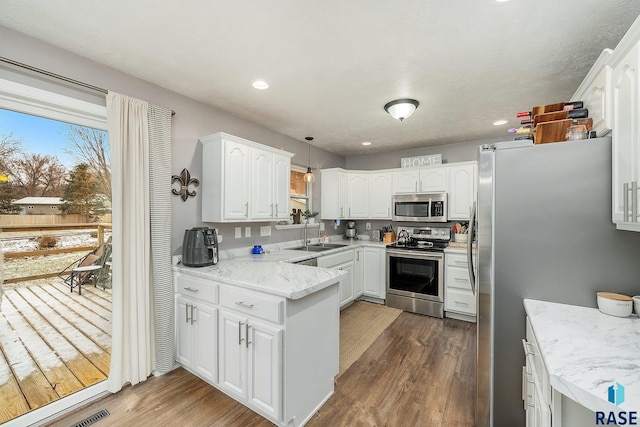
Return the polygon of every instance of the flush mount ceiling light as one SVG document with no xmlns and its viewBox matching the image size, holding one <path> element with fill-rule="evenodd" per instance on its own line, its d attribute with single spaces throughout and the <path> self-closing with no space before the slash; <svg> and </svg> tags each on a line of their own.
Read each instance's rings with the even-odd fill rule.
<svg viewBox="0 0 640 427">
<path fill-rule="evenodd" d="M 372 143 L 368 141 L 365 141 L 361 143 L 363 146 L 367 146 L 372 145 Z"/>
<path fill-rule="evenodd" d="M 493 125 L 498 126 L 503 125 L 508 123 L 508 121 L 506 120 L 498 120 L 494 122 L 493 121 Z"/>
<path fill-rule="evenodd" d="M 310 153 L 311 143 L 310 143 L 314 138 L 309 136 L 304 138 L 309 142 L 309 146 L 308 165 L 307 171 L 304 175 L 304 181 L 307 183 L 312 183 L 314 180 L 314 175 L 311 169 L 310 164 Z"/>
<path fill-rule="evenodd" d="M 252 85 L 253 87 L 260 90 L 264 90 L 268 88 L 269 87 L 268 83 L 263 80 L 260 79 L 252 81 Z"/>
<path fill-rule="evenodd" d="M 392 117 L 401 121 L 411 116 L 415 111 L 419 105 L 419 101 L 412 99 L 399 99 L 387 103 L 384 108 Z"/>
</svg>

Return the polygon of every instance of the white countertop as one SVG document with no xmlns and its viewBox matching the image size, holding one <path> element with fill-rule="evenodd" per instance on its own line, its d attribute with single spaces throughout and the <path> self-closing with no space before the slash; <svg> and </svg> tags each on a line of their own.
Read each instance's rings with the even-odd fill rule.
<svg viewBox="0 0 640 427">
<path fill-rule="evenodd" d="M 640 411 L 640 319 L 635 315 L 625 318 L 614 317 L 601 313 L 598 309 L 525 299 L 524 305 L 549 374 L 552 387 L 583 406 L 593 411 L 615 412 L 626 411 Z M 618 407 L 608 402 L 608 388 L 616 382 L 625 387 L 625 400 Z"/>
<path fill-rule="evenodd" d="M 206 279 L 256 290 L 291 299 L 298 299 L 323 289 L 339 281 L 341 276 L 347 273 L 339 270 L 292 264 L 296 262 L 349 250 L 359 246 L 366 246 L 385 247 L 384 243 L 361 240 L 351 241 L 347 240 L 339 241 L 333 241 L 329 242 L 344 244 L 345 246 L 321 252 L 311 252 L 289 249 L 296 246 L 301 246 L 302 242 L 296 242 L 265 246 L 265 253 L 260 255 L 250 255 L 250 248 L 245 248 L 227 251 L 221 251 L 220 261 L 215 266 L 199 267 L 188 267 L 178 264 L 174 260 L 174 271 L 186 273 Z"/>
</svg>

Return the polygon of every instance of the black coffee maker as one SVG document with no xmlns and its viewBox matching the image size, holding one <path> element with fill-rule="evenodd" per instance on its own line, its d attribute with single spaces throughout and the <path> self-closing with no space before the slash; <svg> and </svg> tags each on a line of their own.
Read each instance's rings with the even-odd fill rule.
<svg viewBox="0 0 640 427">
<path fill-rule="evenodd" d="M 183 241 L 182 254 L 182 264 L 191 267 L 198 267 L 214 265 L 218 263 L 218 242 L 216 229 L 205 227 L 196 227 L 189 230 L 185 230 Z"/>
</svg>

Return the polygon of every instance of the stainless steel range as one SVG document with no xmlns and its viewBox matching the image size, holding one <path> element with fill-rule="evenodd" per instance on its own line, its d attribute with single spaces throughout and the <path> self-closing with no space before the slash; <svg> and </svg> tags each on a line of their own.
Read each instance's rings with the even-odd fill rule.
<svg viewBox="0 0 640 427">
<path fill-rule="evenodd" d="M 444 313 L 444 250 L 447 246 L 451 238 L 450 228 L 444 227 L 401 227 L 397 229 L 397 242 L 387 246 L 386 253 L 386 305 L 407 311 L 442 318 Z"/>
</svg>

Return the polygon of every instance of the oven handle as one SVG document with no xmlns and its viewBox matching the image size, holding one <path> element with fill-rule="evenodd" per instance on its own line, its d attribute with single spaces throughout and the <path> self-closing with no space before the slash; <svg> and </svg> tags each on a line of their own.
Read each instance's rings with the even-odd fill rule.
<svg viewBox="0 0 640 427">
<path fill-rule="evenodd" d="M 445 254 L 438 252 L 430 252 L 414 251 L 396 250 L 388 248 L 386 250 L 386 255 L 401 258 L 414 259 L 437 260 L 443 260 Z"/>
<path fill-rule="evenodd" d="M 474 202 L 471 209 L 469 227 L 467 245 L 467 261 L 469 272 L 469 276 L 471 287 L 472 292 L 475 297 L 476 291 L 476 279 L 474 271 L 473 258 L 473 243 L 475 235 L 477 226 L 476 221 L 476 202 Z"/>
</svg>

